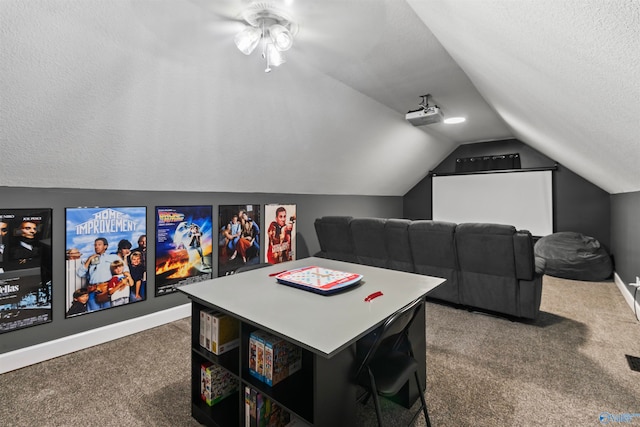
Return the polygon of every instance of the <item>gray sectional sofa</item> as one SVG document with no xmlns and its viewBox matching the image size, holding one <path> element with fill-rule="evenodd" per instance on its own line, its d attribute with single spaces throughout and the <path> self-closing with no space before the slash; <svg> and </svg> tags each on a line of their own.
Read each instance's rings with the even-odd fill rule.
<svg viewBox="0 0 640 427">
<path fill-rule="evenodd" d="M 327 216 L 317 219 L 314 223 L 321 250 L 316 256 L 445 278 L 447 281 L 428 294 L 428 298 L 523 319 L 535 319 L 539 312 L 542 289 L 542 272 L 536 270 L 534 259 L 534 246 L 531 234 L 527 231 L 519 231 L 509 225 L 478 223 L 458 224 L 438 221 L 374 218 L 355 218 L 348 216 Z"/>
</svg>

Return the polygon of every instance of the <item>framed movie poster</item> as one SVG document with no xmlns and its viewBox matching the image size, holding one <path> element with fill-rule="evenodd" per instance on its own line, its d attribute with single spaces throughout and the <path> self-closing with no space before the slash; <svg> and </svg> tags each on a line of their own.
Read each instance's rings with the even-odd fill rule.
<svg viewBox="0 0 640 427">
<path fill-rule="evenodd" d="M 52 209 L 0 209 L 0 333 L 6 332 L 50 322 L 52 321 L 52 290 L 51 223 Z"/>
<path fill-rule="evenodd" d="M 260 205 L 251 204 L 243 205 L 228 205 L 219 207 L 218 230 L 218 245 L 219 249 L 218 264 L 218 276 L 233 274 L 240 266 L 260 263 Z"/>
<path fill-rule="evenodd" d="M 156 290 L 156 296 L 174 292 L 179 286 L 212 278 L 212 255 L 213 249 L 212 206 L 172 206 L 170 207 L 156 207 L 156 264 L 155 268 Z"/>
<path fill-rule="evenodd" d="M 146 299 L 146 207 L 103 207 L 81 208 L 66 208 L 66 318 L 141 301 Z"/>
<path fill-rule="evenodd" d="M 268 224 L 266 232 L 267 246 L 265 253 L 264 261 L 273 264 L 294 260 L 296 259 L 295 251 L 296 245 L 296 205 L 269 204 L 265 206 L 265 225 Z"/>
</svg>

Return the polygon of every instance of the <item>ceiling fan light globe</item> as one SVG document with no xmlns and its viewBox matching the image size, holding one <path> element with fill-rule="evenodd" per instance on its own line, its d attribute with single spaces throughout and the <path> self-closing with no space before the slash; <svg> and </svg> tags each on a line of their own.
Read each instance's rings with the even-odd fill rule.
<svg viewBox="0 0 640 427">
<path fill-rule="evenodd" d="M 289 30 L 283 26 L 279 24 L 274 24 L 269 27 L 269 33 L 272 40 L 276 48 L 280 51 L 284 51 L 288 50 L 292 47 L 293 41 L 293 37 Z"/>
<path fill-rule="evenodd" d="M 262 32 L 261 29 L 252 26 L 248 26 L 234 37 L 234 41 L 237 47 L 242 53 L 246 55 L 250 55 L 254 50 L 257 46 L 262 36 Z"/>
<path fill-rule="evenodd" d="M 267 52 L 266 53 L 268 60 L 268 64 L 276 67 L 286 62 L 283 54 L 278 50 L 274 44 L 270 43 L 266 47 Z"/>
</svg>

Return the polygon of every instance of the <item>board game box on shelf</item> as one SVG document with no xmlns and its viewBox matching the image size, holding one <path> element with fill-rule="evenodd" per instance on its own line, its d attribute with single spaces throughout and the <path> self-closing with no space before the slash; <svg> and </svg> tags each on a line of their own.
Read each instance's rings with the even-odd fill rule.
<svg viewBox="0 0 640 427">
<path fill-rule="evenodd" d="M 229 396 L 238 390 L 238 383 L 231 373 L 216 365 L 206 362 L 201 364 L 201 394 L 202 400 L 206 402 L 209 406 L 212 406 Z"/>
<path fill-rule="evenodd" d="M 201 310 L 200 315 L 200 332 L 199 339 L 200 345 L 209 351 L 215 354 L 220 355 L 239 346 L 239 321 L 232 317 L 222 313 L 211 310 Z"/>
<path fill-rule="evenodd" d="M 251 333 L 249 340 L 249 370 L 251 375 L 270 386 L 274 386 L 302 368 L 302 349 L 298 346 L 265 331 L 258 330 Z"/>
</svg>

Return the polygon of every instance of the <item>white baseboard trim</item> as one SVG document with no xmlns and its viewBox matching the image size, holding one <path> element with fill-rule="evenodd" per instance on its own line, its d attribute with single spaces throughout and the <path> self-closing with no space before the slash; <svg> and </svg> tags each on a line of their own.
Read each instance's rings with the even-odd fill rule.
<svg viewBox="0 0 640 427">
<path fill-rule="evenodd" d="M 614 273 L 614 280 L 625 300 L 633 312 L 635 303 L 635 312 L 640 313 L 640 301 L 634 301 L 634 297 L 633 293 L 629 288 L 618 275 L 617 273 Z"/>
<path fill-rule="evenodd" d="M 100 344 L 191 316 L 191 305 L 190 303 L 120 322 L 108 325 L 84 332 L 2 354 L 0 354 L 0 374 L 14 370 Z"/>
</svg>

